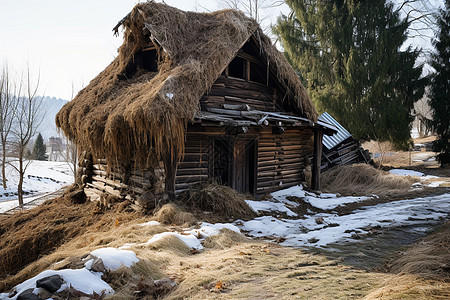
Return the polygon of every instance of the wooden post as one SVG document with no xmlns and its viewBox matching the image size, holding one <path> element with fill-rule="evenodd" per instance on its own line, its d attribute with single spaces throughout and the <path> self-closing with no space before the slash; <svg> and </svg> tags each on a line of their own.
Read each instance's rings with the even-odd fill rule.
<svg viewBox="0 0 450 300">
<path fill-rule="evenodd" d="M 322 128 L 316 128 L 314 131 L 314 153 L 313 160 L 312 173 L 312 177 L 311 181 L 312 189 L 317 191 L 320 190 L 320 173 L 321 163 L 322 147 L 322 143 L 323 133 Z"/>
<path fill-rule="evenodd" d="M 178 164 L 178 153 L 174 153 L 172 156 L 170 153 L 167 153 L 163 159 L 165 171 L 165 193 L 168 195 L 169 201 L 173 201 L 175 198 L 175 186 L 176 176 Z"/>
</svg>

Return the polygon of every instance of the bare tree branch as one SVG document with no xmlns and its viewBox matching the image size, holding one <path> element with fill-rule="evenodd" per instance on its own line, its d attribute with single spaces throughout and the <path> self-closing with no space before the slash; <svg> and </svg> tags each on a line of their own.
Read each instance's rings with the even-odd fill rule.
<svg viewBox="0 0 450 300">
<path fill-rule="evenodd" d="M 31 161 L 26 159 L 26 149 L 31 139 L 36 133 L 36 131 L 42 121 L 43 116 L 40 114 L 41 102 L 41 98 L 37 97 L 40 80 L 40 72 L 38 72 L 37 81 L 33 83 L 29 65 L 27 65 L 26 73 L 25 77 L 24 94 L 19 93 L 16 95 L 18 103 L 17 105 L 14 122 L 14 128 L 12 131 L 13 139 L 12 141 L 16 155 L 16 160 L 9 164 L 19 173 L 18 194 L 19 206 L 23 207 L 23 182 L 25 171 L 31 163 Z M 23 79 L 23 75 L 20 81 L 22 86 Z"/>
</svg>

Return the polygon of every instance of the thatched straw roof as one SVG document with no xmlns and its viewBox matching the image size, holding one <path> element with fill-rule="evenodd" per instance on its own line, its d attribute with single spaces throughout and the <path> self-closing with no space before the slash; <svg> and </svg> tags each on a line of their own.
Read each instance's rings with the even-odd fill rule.
<svg viewBox="0 0 450 300">
<path fill-rule="evenodd" d="M 134 159 L 141 167 L 160 158 L 163 153 L 183 152 L 184 135 L 188 122 L 193 120 L 199 109 L 199 101 L 249 38 L 254 35 L 260 43 L 263 55 L 269 59 L 271 72 L 287 87 L 288 101 L 292 101 L 307 118 L 316 121 L 317 114 L 296 74 L 282 54 L 277 51 L 254 20 L 235 10 L 225 10 L 209 13 L 185 12 L 169 6 L 152 2 L 137 4 L 123 23 L 125 29 L 124 41 L 115 60 L 71 101 L 64 106 L 56 116 L 56 123 L 70 139 L 74 140 L 83 149 L 90 150 L 96 157 L 106 157 L 111 161 L 129 161 Z M 126 80 L 120 78 L 134 58 L 135 53 L 151 42 L 159 46 L 160 60 L 158 72 L 139 70 L 130 78 Z"/>
</svg>

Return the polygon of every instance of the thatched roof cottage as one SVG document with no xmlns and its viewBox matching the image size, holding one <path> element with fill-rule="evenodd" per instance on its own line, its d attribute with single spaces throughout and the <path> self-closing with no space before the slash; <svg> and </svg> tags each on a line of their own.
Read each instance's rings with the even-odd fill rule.
<svg viewBox="0 0 450 300">
<path fill-rule="evenodd" d="M 212 177 L 242 193 L 263 194 L 300 183 L 304 178 L 304 169 L 310 158 L 314 156 L 313 183 L 317 189 L 320 169 L 322 133 L 333 133 L 333 128 L 317 120 L 317 113 L 298 77 L 285 58 L 271 43 L 254 20 L 235 10 L 225 10 L 209 13 L 186 12 L 163 4 L 149 2 L 139 4 L 115 27 L 124 26 L 124 41 L 115 60 L 56 115 L 56 124 L 88 154 L 82 161 L 87 193 L 109 192 L 122 197 L 136 197 L 144 193 L 150 193 L 156 197 L 172 196 Z"/>
</svg>

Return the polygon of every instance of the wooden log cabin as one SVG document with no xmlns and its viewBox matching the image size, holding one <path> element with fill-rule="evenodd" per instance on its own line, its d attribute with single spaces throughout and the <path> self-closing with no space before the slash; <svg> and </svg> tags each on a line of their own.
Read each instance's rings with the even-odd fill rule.
<svg viewBox="0 0 450 300">
<path fill-rule="evenodd" d="M 163 4 L 149 2 L 139 4 L 115 26 L 115 32 L 121 25 L 125 28 L 124 41 L 115 60 L 57 114 L 56 123 L 85 153 L 80 161 L 82 174 L 79 178 L 88 196 L 95 199 L 105 192 L 123 198 L 135 199 L 150 195 L 157 200 L 173 199 L 178 193 L 208 180 L 213 179 L 242 193 L 261 195 L 304 182 L 304 171 L 313 156 L 312 169 L 313 187 L 318 190 L 323 135 L 336 133 L 334 127 L 318 120 L 316 111 L 297 75 L 281 53 L 277 51 L 255 21 L 235 10 L 226 10 L 210 13 L 185 12 Z"/>
</svg>

